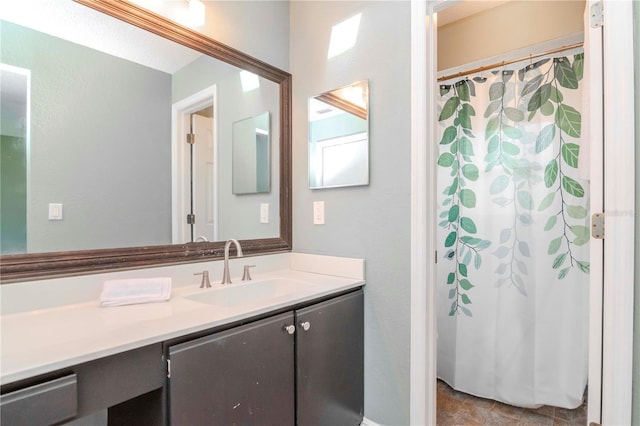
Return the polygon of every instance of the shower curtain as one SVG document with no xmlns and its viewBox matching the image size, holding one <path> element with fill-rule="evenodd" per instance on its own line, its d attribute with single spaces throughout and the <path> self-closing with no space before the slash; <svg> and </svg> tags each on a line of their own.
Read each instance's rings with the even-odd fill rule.
<svg viewBox="0 0 640 426">
<path fill-rule="evenodd" d="M 438 183 L 439 208 L 437 281 L 438 331 L 438 376 L 457 390 L 519 406 L 534 407 L 542 405 L 575 408 L 581 405 L 587 381 L 589 250 L 590 229 L 588 225 L 588 182 L 578 177 L 581 128 L 581 83 L 583 68 L 583 53 L 547 58 L 521 68 L 496 70 L 440 85 Z"/>
</svg>

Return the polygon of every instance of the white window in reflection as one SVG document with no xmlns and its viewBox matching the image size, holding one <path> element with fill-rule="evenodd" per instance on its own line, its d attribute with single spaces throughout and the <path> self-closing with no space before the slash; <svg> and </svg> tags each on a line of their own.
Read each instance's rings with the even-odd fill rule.
<svg viewBox="0 0 640 426">
<path fill-rule="evenodd" d="M 259 77 L 257 75 L 247 71 L 243 70 L 244 71 L 240 71 L 240 76 L 242 88 L 243 92 L 248 92 L 256 89 L 260 87 Z"/>
<path fill-rule="evenodd" d="M 338 24 L 334 25 L 332 29 L 327 59 L 332 58 L 346 51 L 355 46 L 357 39 L 361 17 L 361 13 L 354 16 Z"/>
</svg>

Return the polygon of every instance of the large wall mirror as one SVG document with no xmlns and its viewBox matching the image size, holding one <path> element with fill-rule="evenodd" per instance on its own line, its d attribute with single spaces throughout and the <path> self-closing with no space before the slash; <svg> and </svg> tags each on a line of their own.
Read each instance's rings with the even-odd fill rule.
<svg viewBox="0 0 640 426">
<path fill-rule="evenodd" d="M 369 181 L 369 146 L 368 123 L 369 88 L 367 79 L 308 98 L 308 124 L 309 134 L 308 138 L 309 158 L 309 185 L 311 189 L 367 185 Z"/>
<path fill-rule="evenodd" d="M 32 10 L 28 20 L 22 21 L 6 12 L 0 13 L 2 93 L 2 195 L 0 277 L 2 283 L 130 268 L 215 259 L 221 256 L 225 239 L 238 238 L 246 255 L 291 250 L 291 78 L 290 74 L 124 0 L 77 0 L 46 3 L 67 21 L 57 30 L 52 10 Z M 233 193 L 231 136 L 234 122 L 268 112 L 271 166 L 269 172 L 270 190 L 240 197 Z M 188 197 L 203 199 L 211 194 L 211 203 L 200 220 L 214 218 L 216 231 L 198 241 L 186 230 Z M 198 171 L 210 170 L 198 179 L 194 170 L 185 166 L 189 150 L 186 133 L 194 125 L 213 135 L 210 143 L 203 143 Z M 240 73 L 251 75 L 258 85 L 248 90 L 242 86 Z M 72 28 L 85 26 L 95 37 L 69 33 Z M 271 220 L 265 224 L 260 214 L 268 204 Z M 193 182 L 193 192 L 186 186 Z"/>
</svg>

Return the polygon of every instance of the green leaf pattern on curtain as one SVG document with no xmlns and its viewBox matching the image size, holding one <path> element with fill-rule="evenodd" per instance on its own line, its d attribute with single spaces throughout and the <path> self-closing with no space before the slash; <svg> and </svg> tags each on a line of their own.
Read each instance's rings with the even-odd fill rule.
<svg viewBox="0 0 640 426">
<path fill-rule="evenodd" d="M 489 84 L 488 103 L 482 112 L 484 128 L 477 137 L 473 130 L 471 118 L 477 115 L 472 105 L 475 95 L 475 82 L 468 79 L 439 87 L 443 103 L 438 120 L 444 128 L 440 141 L 439 167 L 449 169 L 450 183 L 445 187 L 439 226 L 448 232 L 444 242 L 444 256 L 451 264 L 446 283 L 451 304 L 449 315 L 463 314 L 470 317 L 473 283 L 473 268 L 479 269 L 482 263 L 481 252 L 492 246 L 492 242 L 481 237 L 483 233 L 472 219 L 478 195 L 466 183 L 491 176 L 485 191 L 497 209 L 509 210 L 510 223 L 505 223 L 491 249 L 491 254 L 499 259 L 494 286 L 510 285 L 521 294 L 527 297 L 527 260 L 533 256 L 549 256 L 549 267 L 556 271 L 558 279 L 562 279 L 574 269 L 589 274 L 589 261 L 576 255 L 574 247 L 587 244 L 590 236 L 588 224 L 588 201 L 585 190 L 576 174 L 580 149 L 577 140 L 581 134 L 581 115 L 575 106 L 565 102 L 567 91 L 577 90 L 583 74 L 583 54 L 577 54 L 570 60 L 567 56 L 541 60 L 518 71 L 495 71 L 493 79 L 475 78 L 476 83 Z M 544 231 L 553 237 L 545 254 L 532 252 L 525 232 L 534 222 L 534 216 L 546 213 Z M 532 125 L 538 114 L 545 119 L 543 127 Z M 487 152 L 482 162 L 476 158 L 475 151 Z M 543 185 L 546 190 L 543 197 L 538 196 Z"/>
<path fill-rule="evenodd" d="M 476 92 L 473 81 L 464 80 L 447 90 L 442 95 L 450 94 L 441 111 L 438 121 L 450 123 L 443 132 L 440 144 L 443 148 L 438 159 L 438 166 L 450 169 L 451 183 L 445 190 L 443 204 L 446 208 L 440 214 L 440 226 L 449 230 L 444 242 L 445 250 L 445 258 L 453 262 L 453 270 L 447 276 L 447 285 L 451 287 L 448 294 L 451 301 L 449 316 L 461 312 L 465 315 L 473 316 L 469 306 L 473 301 L 469 294 L 474 286 L 470 278 L 470 268 L 479 269 L 482 263 L 481 251 L 489 247 L 491 242 L 478 237 L 478 232 L 475 221 L 466 213 L 476 207 L 476 193 L 467 187 L 467 181 L 478 181 L 480 171 L 477 165 L 473 163 L 474 151 L 472 142 L 476 137 L 472 130 L 471 117 L 477 114 L 469 102 Z"/>
</svg>

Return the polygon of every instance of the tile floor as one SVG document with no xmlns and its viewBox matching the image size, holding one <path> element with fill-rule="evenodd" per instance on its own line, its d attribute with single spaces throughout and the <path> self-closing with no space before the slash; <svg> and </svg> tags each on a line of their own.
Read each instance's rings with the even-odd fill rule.
<svg viewBox="0 0 640 426">
<path fill-rule="evenodd" d="M 544 406 L 537 409 L 528 409 L 512 406 L 495 401 L 472 396 L 461 392 L 455 391 L 442 381 L 438 380 L 437 391 L 437 426 L 505 425 L 540 426 L 546 425 L 553 426 L 586 425 L 587 419 L 587 406 L 586 402 L 580 407 L 574 410 L 570 410 L 556 407 Z"/>
</svg>

